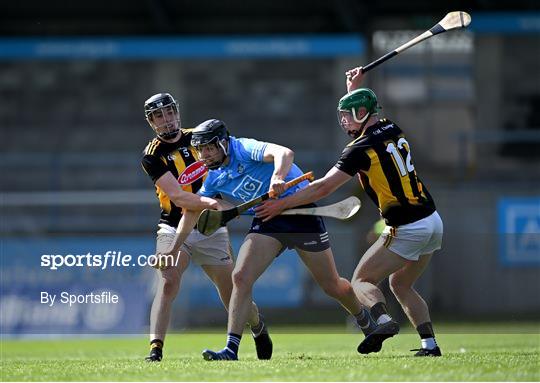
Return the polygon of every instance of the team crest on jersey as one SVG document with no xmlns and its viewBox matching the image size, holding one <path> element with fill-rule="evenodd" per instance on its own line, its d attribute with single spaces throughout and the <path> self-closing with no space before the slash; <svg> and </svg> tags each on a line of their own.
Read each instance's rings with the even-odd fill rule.
<svg viewBox="0 0 540 383">
<path fill-rule="evenodd" d="M 201 178 L 207 173 L 207 169 L 202 161 L 197 161 L 186 167 L 184 171 L 179 175 L 178 180 L 179 184 L 183 186 L 189 185 Z"/>
</svg>

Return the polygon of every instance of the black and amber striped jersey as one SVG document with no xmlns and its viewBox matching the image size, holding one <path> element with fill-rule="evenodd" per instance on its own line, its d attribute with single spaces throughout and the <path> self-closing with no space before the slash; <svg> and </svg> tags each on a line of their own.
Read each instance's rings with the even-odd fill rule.
<svg viewBox="0 0 540 383">
<path fill-rule="evenodd" d="M 150 177 L 154 183 L 162 176 L 169 171 L 178 179 L 180 187 L 185 191 L 195 193 L 201 188 L 206 174 L 206 169 L 199 159 L 196 150 L 190 145 L 191 137 L 191 129 L 182 129 L 182 134 L 180 139 L 174 143 L 167 143 L 155 138 L 149 142 L 144 150 L 141 162 L 144 170 Z M 181 207 L 176 206 L 159 186 L 155 185 L 156 192 L 161 208 L 161 214 L 160 223 L 164 223 L 173 227 L 177 227 L 182 215 Z"/>
<path fill-rule="evenodd" d="M 434 202 L 427 189 L 418 177 L 411 158 L 410 147 L 401 129 L 392 122 L 386 119 L 382 119 L 365 130 L 364 134 L 347 145 L 335 167 L 352 176 L 358 174 L 360 182 L 365 191 L 378 207 L 388 226 L 397 226 L 411 223 L 431 215 L 436 210 Z"/>
</svg>

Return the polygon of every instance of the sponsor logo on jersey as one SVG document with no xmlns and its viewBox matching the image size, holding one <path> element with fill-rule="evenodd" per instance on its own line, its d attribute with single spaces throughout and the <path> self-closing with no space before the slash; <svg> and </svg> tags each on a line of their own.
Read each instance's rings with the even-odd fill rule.
<svg viewBox="0 0 540 383">
<path fill-rule="evenodd" d="M 263 184 L 263 182 L 259 180 L 248 175 L 245 175 L 240 182 L 236 188 L 232 191 L 231 195 L 235 198 L 239 199 L 246 202 L 254 198 L 258 195 L 261 188 Z"/>
<path fill-rule="evenodd" d="M 395 126 L 392 124 L 387 124 L 389 125 L 382 126 L 379 128 L 373 131 L 372 134 L 377 135 L 382 133 L 388 129 L 392 128 Z"/>
<path fill-rule="evenodd" d="M 207 169 L 202 161 L 198 161 L 185 168 L 185 170 L 179 175 L 178 180 L 179 184 L 183 186 L 189 185 L 201 178 L 207 173 Z"/>
</svg>

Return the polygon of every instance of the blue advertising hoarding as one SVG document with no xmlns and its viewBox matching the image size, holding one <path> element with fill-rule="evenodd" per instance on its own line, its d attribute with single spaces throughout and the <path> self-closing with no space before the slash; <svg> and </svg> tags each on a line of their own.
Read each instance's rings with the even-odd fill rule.
<svg viewBox="0 0 540 383">
<path fill-rule="evenodd" d="M 250 37 L 194 37 L 190 38 L 173 36 L 160 38 L 148 37 L 102 37 L 90 38 L 68 37 L 34 38 L 0 38 L 0 59 L 154 59 L 168 58 L 172 59 L 215 58 L 288 58 L 350 56 L 358 56 L 365 52 L 365 39 L 358 34 L 337 34 L 335 35 L 285 35 Z"/>
<path fill-rule="evenodd" d="M 128 237 L 66 237 L 28 238 L 2 238 L 0 278 L 0 326 L 2 334 L 116 334 L 139 333 L 147 324 L 153 272 L 147 268 L 139 267 L 134 262 L 127 267 L 110 266 L 104 267 L 53 266 L 51 262 L 43 262 L 50 256 L 64 256 L 71 255 L 75 261 L 76 256 L 112 254 L 132 255 L 149 254 L 153 253 L 154 243 L 146 238 Z M 89 299 L 84 302 L 72 301 L 73 297 Z M 100 295 L 99 305 L 94 303 Z M 102 295 L 105 291 L 109 296 Z M 117 296 L 113 301 L 111 296 Z"/>
<path fill-rule="evenodd" d="M 524 197 L 522 198 L 503 198 L 498 201 L 498 207 L 499 256 L 502 264 L 508 266 L 528 266 L 535 265 L 540 266 L 540 197 Z"/>
<path fill-rule="evenodd" d="M 1 238 L 0 279 L 0 332 L 5 335 L 82 334 L 139 334 L 147 331 L 150 307 L 153 297 L 156 281 L 154 268 L 138 264 L 139 255 L 153 255 L 155 248 L 155 236 L 131 237 L 94 237 Z M 303 295 L 303 280 L 305 271 L 298 256 L 292 250 L 287 250 L 275 260 L 271 266 L 256 283 L 253 294 L 260 307 L 295 307 L 301 303 Z M 200 267 L 192 264 L 183 276 L 181 291 L 175 303 L 185 308 L 199 308 L 222 307 L 217 291 Z M 123 266 L 109 264 L 105 267 L 53 266 L 50 260 L 44 263 L 44 256 L 63 255 L 81 256 L 84 263 L 88 253 L 95 255 L 115 254 L 132 256 L 132 261 Z M 231 241 L 236 254 L 243 240 L 243 235 L 232 235 Z M 74 297 L 97 298 L 99 294 L 100 304 L 72 301 Z M 111 295 L 117 295 L 116 303 L 111 301 Z"/>
</svg>

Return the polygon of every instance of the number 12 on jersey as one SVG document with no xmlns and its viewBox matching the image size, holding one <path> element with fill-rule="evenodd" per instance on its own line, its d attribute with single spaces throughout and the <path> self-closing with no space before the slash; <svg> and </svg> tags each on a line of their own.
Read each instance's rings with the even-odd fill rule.
<svg viewBox="0 0 540 383">
<path fill-rule="evenodd" d="M 415 170 L 413 165 L 411 161 L 411 157 L 409 144 L 405 138 L 401 137 L 398 141 L 396 146 L 394 142 L 390 142 L 387 144 L 386 151 L 391 154 L 395 164 L 399 171 L 401 176 L 404 177 L 406 176 L 408 172 L 412 172 Z M 406 157 L 405 162 L 402 155 L 403 151 L 404 152 L 406 153 Z"/>
</svg>

